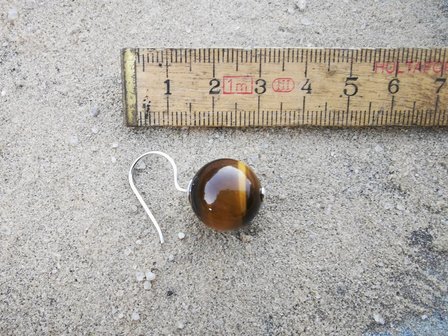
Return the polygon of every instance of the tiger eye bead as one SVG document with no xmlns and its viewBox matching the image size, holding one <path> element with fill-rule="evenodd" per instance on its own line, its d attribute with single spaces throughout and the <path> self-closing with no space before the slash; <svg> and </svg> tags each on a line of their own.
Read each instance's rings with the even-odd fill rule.
<svg viewBox="0 0 448 336">
<path fill-rule="evenodd" d="M 190 185 L 189 198 L 193 210 L 200 220 L 208 226 L 220 231 L 224 231 L 237 229 L 250 222 L 257 213 L 260 207 L 263 197 L 262 189 L 259 180 L 253 171 L 243 162 L 231 159 L 220 159 L 208 163 L 197 172 Z"/>
</svg>

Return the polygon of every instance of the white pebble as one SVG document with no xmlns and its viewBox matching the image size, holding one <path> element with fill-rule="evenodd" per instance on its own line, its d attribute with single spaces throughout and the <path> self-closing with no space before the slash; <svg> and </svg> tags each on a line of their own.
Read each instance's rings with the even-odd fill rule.
<svg viewBox="0 0 448 336">
<path fill-rule="evenodd" d="M 312 23 L 312 22 L 309 18 L 305 17 L 304 16 L 301 20 L 301 24 L 307 26 L 311 25 Z"/>
<path fill-rule="evenodd" d="M 138 245 L 141 245 L 142 243 L 142 242 L 139 238 L 138 241 L 137 239 L 135 243 Z"/>
<path fill-rule="evenodd" d="M 143 281 L 145 276 L 143 272 L 138 271 L 134 274 L 136 275 L 136 280 L 139 282 Z"/>
<path fill-rule="evenodd" d="M 6 95 L 6 91 L 4 89 L 3 91 L 2 89 L 1 94 L 2 97 Z"/>
<path fill-rule="evenodd" d="M 383 150 L 383 147 L 379 145 L 376 145 L 374 150 L 379 153 L 380 152 L 384 151 Z"/>
<path fill-rule="evenodd" d="M 136 321 L 140 319 L 140 316 L 138 312 L 133 312 L 131 317 L 133 321 Z"/>
<path fill-rule="evenodd" d="M 391 203 L 386 202 L 383 206 L 385 210 L 389 210 L 393 208 L 393 205 Z"/>
<path fill-rule="evenodd" d="M 374 313 L 373 316 L 374 319 L 377 324 L 385 325 L 385 321 L 381 314 L 377 313 Z"/>
<path fill-rule="evenodd" d="M 298 0 L 297 2 L 296 0 L 296 4 L 297 8 L 301 11 L 304 11 L 306 7 L 306 0 Z"/>
<path fill-rule="evenodd" d="M 119 318 L 117 319 L 121 319 L 125 316 L 124 315 L 123 313 L 119 313 L 117 317 Z"/>
<path fill-rule="evenodd" d="M 99 115 L 99 111 L 98 107 L 95 106 L 91 108 L 90 113 L 92 117 L 97 117 Z"/>
<path fill-rule="evenodd" d="M 172 262 L 173 260 L 174 262 L 174 255 L 170 254 L 168 257 L 168 261 Z"/>
<path fill-rule="evenodd" d="M 425 314 L 421 316 L 422 321 L 423 320 L 425 320 L 429 317 Z"/>
<path fill-rule="evenodd" d="M 17 8 L 13 7 L 9 9 L 8 12 L 7 18 L 9 21 L 13 21 L 17 19 L 18 17 L 18 13 Z"/>
<path fill-rule="evenodd" d="M 0 235 L 11 235 L 11 229 L 9 227 L 5 226 L 0 226 Z"/>
<path fill-rule="evenodd" d="M 399 203 L 399 204 L 396 205 L 396 209 L 400 211 L 404 211 L 405 209 L 404 205 Z"/>
<path fill-rule="evenodd" d="M 99 130 L 95 125 L 94 127 L 91 128 L 93 129 L 91 129 L 94 134 L 96 134 L 100 131 Z"/>
<path fill-rule="evenodd" d="M 113 156 L 112 155 L 111 160 L 112 163 L 116 163 L 117 159 Z"/>
<path fill-rule="evenodd" d="M 150 281 L 145 281 L 144 284 L 144 289 L 147 290 L 148 290 L 152 288 L 152 285 Z"/>
<path fill-rule="evenodd" d="M 131 211 L 135 213 L 138 211 L 138 207 L 136 205 L 132 205 L 131 207 Z"/>
<path fill-rule="evenodd" d="M 75 135 L 71 136 L 69 138 L 69 143 L 74 146 L 78 144 L 79 142 L 79 140 L 77 136 Z"/>
<path fill-rule="evenodd" d="M 178 239 L 182 240 L 183 239 L 185 238 L 185 233 L 181 232 L 179 232 L 178 235 Z"/>
<path fill-rule="evenodd" d="M 150 281 L 151 281 L 155 280 L 156 276 L 156 274 L 150 271 L 147 271 L 146 274 L 146 279 Z"/>
<path fill-rule="evenodd" d="M 136 164 L 135 169 L 139 170 L 143 170 L 146 169 L 146 164 L 142 161 L 140 161 Z"/>
<path fill-rule="evenodd" d="M 114 148 L 114 149 L 118 148 L 119 144 L 116 142 L 112 144 L 112 148 Z"/>
<path fill-rule="evenodd" d="M 184 329 L 185 326 L 183 322 L 178 322 L 177 325 L 177 327 L 179 330 Z"/>
<path fill-rule="evenodd" d="M 287 12 L 290 14 L 294 14 L 294 8 L 291 7 L 287 9 Z"/>
</svg>

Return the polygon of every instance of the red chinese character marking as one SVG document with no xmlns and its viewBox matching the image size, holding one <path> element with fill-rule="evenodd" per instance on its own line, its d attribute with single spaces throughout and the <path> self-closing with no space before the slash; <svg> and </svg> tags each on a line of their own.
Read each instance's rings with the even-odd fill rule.
<svg viewBox="0 0 448 336">
<path fill-rule="evenodd" d="M 295 86 L 294 81 L 292 78 L 276 78 L 272 83 L 272 87 L 274 92 L 286 92 L 284 93 L 291 92 L 294 88 Z"/>
</svg>

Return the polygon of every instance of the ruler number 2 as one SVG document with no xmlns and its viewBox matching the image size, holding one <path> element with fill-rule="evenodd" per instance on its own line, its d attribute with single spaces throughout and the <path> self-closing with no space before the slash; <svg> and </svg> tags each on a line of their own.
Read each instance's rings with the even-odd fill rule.
<svg viewBox="0 0 448 336">
<path fill-rule="evenodd" d="M 220 87 L 220 81 L 218 79 L 214 78 L 210 80 L 209 84 L 211 87 L 209 91 L 209 94 L 219 94 L 221 90 Z"/>
</svg>

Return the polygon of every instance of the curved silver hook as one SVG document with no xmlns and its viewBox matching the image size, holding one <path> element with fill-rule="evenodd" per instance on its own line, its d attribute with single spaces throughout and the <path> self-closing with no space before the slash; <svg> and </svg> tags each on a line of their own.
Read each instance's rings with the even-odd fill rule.
<svg viewBox="0 0 448 336">
<path fill-rule="evenodd" d="M 163 235 L 157 221 L 150 210 L 137 189 L 135 183 L 133 176 L 134 169 L 139 160 L 148 155 L 154 154 L 159 155 L 165 157 L 169 161 L 172 166 L 174 174 L 174 184 L 177 190 L 184 192 L 188 192 L 188 190 L 180 187 L 177 180 L 178 175 L 177 171 L 177 167 L 174 161 L 170 156 L 163 152 L 157 151 L 151 151 L 143 154 L 138 157 L 132 164 L 130 168 L 128 177 L 130 186 L 134 193 L 155 227 L 158 233 L 161 245 L 164 241 Z"/>
</svg>

